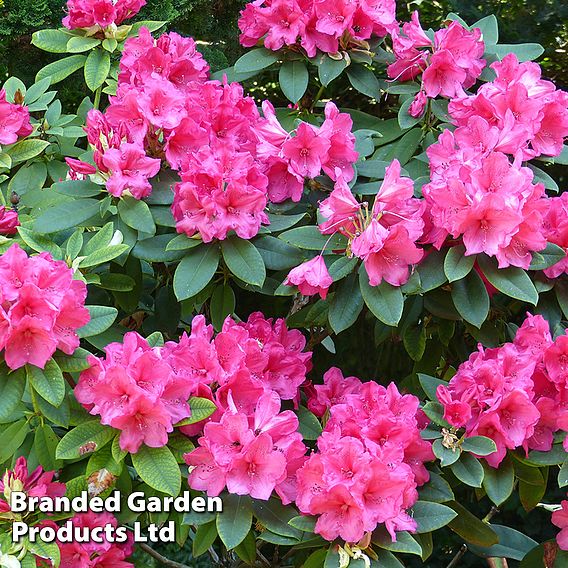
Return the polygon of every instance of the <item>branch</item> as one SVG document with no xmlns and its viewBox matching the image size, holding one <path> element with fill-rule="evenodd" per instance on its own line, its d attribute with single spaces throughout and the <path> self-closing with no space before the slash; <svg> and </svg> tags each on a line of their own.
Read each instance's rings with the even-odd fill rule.
<svg viewBox="0 0 568 568">
<path fill-rule="evenodd" d="M 447 566 L 446 568 L 455 568 L 458 564 L 461 559 L 465 554 L 467 552 L 468 548 L 466 544 L 463 544 L 460 549 L 451 561 Z"/>
<path fill-rule="evenodd" d="M 138 546 L 145 552 L 152 557 L 160 562 L 162 566 L 173 568 L 191 568 L 190 566 L 176 562 L 165 557 L 152 548 L 148 545 L 143 543 L 138 543 Z"/>
</svg>

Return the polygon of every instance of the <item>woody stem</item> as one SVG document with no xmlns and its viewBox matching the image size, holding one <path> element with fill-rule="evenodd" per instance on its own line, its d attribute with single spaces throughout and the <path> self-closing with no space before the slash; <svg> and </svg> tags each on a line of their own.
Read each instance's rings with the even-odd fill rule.
<svg viewBox="0 0 568 568">
<path fill-rule="evenodd" d="M 165 557 L 156 551 L 148 545 L 143 543 L 140 543 L 137 545 L 149 555 L 160 562 L 162 566 L 173 568 L 190 568 L 188 565 L 182 564 L 175 561 L 169 559 Z"/>
</svg>

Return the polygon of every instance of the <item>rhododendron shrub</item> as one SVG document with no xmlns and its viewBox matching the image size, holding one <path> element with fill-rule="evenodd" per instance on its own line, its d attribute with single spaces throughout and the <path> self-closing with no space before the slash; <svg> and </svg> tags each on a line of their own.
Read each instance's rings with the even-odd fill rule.
<svg viewBox="0 0 568 568">
<path fill-rule="evenodd" d="M 418 12 L 399 22 L 395 1 L 270 0 L 244 4 L 238 24 L 244 53 L 229 69 L 213 70 L 200 41 L 163 29 L 165 22 L 134 21 L 144 2 L 69 1 L 59 29 L 36 31 L 31 43 L 59 56 L 39 72 L 32 86 L 10 77 L 0 89 L 0 565 L 123 568 L 148 565 L 148 554 L 166 565 L 190 566 L 196 558 L 214 566 L 348 567 L 492 565 L 566 565 L 566 513 L 568 405 L 568 206 L 561 167 L 567 164 L 568 95 L 541 74 L 537 44 L 500 45 L 497 19 L 490 15 L 470 25 L 452 13 L 439 29 L 430 30 Z M 150 533 L 152 524 L 174 523 L 177 543 L 97 542 L 12 542 L 14 521 L 51 528 L 69 526 L 79 530 L 105 526 Z M 31 497 L 121 494 L 121 512 L 16 513 L 10 506 L 10 493 L 21 490 Z M 135 491 L 150 496 L 221 498 L 222 512 L 127 512 L 126 498 Z M 79 70 L 91 94 L 75 109 L 63 109 L 55 88 Z"/>
</svg>

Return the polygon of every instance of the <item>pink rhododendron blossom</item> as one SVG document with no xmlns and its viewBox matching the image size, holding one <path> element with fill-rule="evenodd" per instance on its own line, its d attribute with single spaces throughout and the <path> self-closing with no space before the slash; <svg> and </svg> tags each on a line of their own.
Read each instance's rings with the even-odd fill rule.
<svg viewBox="0 0 568 568">
<path fill-rule="evenodd" d="M 424 225 L 424 202 L 413 196 L 413 181 L 409 178 L 401 177 L 401 168 L 398 160 L 394 160 L 386 169 L 385 175 L 370 212 L 366 203 L 360 205 L 354 198 L 345 180 L 339 171 L 334 189 L 328 198 L 320 204 L 320 212 L 325 221 L 320 224 L 320 231 L 325 234 L 341 233 L 349 239 L 349 250 L 351 254 L 363 260 L 372 286 L 378 285 L 384 280 L 394 286 L 400 286 L 408 281 L 412 266 L 423 258 L 424 250 L 415 244 L 422 237 Z"/>
<path fill-rule="evenodd" d="M 87 567 L 114 568 L 133 568 L 134 564 L 125 560 L 133 553 L 134 546 L 132 533 L 129 534 L 126 542 L 116 542 L 107 538 L 106 531 L 102 530 L 100 539 L 82 539 L 71 542 L 56 541 L 61 553 L 61 568 L 83 568 Z M 97 527 L 103 528 L 107 527 L 118 528 L 118 521 L 112 513 L 104 512 L 100 513 L 89 512 L 75 514 L 69 521 L 74 530 L 84 530 L 90 534 Z M 56 524 L 49 521 L 46 523 L 56 529 Z"/>
<path fill-rule="evenodd" d="M 28 497 L 45 497 L 54 498 L 65 494 L 65 484 L 54 481 L 55 471 L 46 472 L 40 465 L 32 472 L 29 471 L 27 461 L 25 457 L 21 456 L 16 461 L 13 470 L 7 470 L 0 480 L 0 514 L 10 512 L 10 495 L 13 491 L 26 493 Z"/>
<path fill-rule="evenodd" d="M 68 0 L 66 5 L 67 15 L 62 21 L 63 25 L 69 29 L 86 28 L 97 26 L 104 29 L 114 25 L 120 25 L 123 21 L 132 17 L 138 13 L 142 7 L 146 4 L 146 0 L 118 0 L 114 1 L 108 0 Z"/>
<path fill-rule="evenodd" d="M 457 21 L 451 22 L 448 27 L 435 31 L 433 43 L 422 29 L 417 12 L 413 12 L 411 21 L 403 24 L 401 33 L 396 29 L 391 32 L 395 61 L 388 66 L 388 74 L 391 79 L 402 81 L 414 79 L 421 74 L 422 87 L 410 109 L 411 116 L 417 117 L 421 115 L 427 98 L 434 98 L 440 95 L 449 98 L 464 95 L 464 90 L 472 86 L 480 75 L 486 63 L 483 57 L 485 48 L 480 29 L 467 30 Z"/>
<path fill-rule="evenodd" d="M 447 386 L 439 385 L 437 395 L 445 410 L 444 418 L 455 428 L 464 427 L 468 436 L 481 435 L 491 438 L 497 444 L 497 451 L 485 457 L 490 466 L 498 467 L 508 450 L 520 447 L 548 452 L 552 446 L 554 432 L 568 429 L 568 421 L 563 421 L 564 400 L 568 378 L 568 364 L 568 336 L 562 335 L 553 341 L 548 328 L 548 323 L 540 315 L 534 316 L 528 315 L 513 341 L 498 348 L 488 349 L 479 348 L 458 370 Z"/>
<path fill-rule="evenodd" d="M 29 112 L 27 107 L 16 103 L 11 103 L 6 100 L 6 93 L 3 88 L 0 92 L 0 144 L 13 144 L 20 138 L 25 137 L 32 133 L 33 128 L 30 122 Z"/>
<path fill-rule="evenodd" d="M 560 196 L 551 198 L 547 200 L 548 209 L 544 217 L 544 231 L 547 241 L 557 245 L 563 248 L 565 253 L 568 252 L 568 193 L 562 193 Z M 557 278 L 561 275 L 568 272 L 568 258 L 566 257 L 543 271 L 548 278 Z"/>
<path fill-rule="evenodd" d="M 411 395 L 401 395 L 393 383 L 386 388 L 374 382 L 362 383 L 354 376 L 344 380 L 339 369 L 331 369 L 324 376 L 324 385 L 315 387 L 316 395 L 309 400 L 308 405 L 320 414 L 329 412 L 329 419 L 322 434 L 317 441 L 318 451 L 310 456 L 297 473 L 298 494 L 295 502 L 302 513 L 318 516 L 315 531 L 328 541 L 339 537 L 349 542 L 358 542 L 366 532 L 371 532 L 380 524 L 385 524 L 394 541 L 398 530 L 415 530 L 416 524 L 406 512 L 418 499 L 417 487 L 428 481 L 429 475 L 423 463 L 434 459 L 430 444 L 421 438 L 416 416 L 419 409 L 419 400 Z"/>
<path fill-rule="evenodd" d="M 300 0 L 261 0 L 248 3 L 242 12 L 238 24 L 241 31 L 240 41 L 243 46 L 252 47 L 262 39 L 266 48 L 273 50 L 278 50 L 285 46 L 301 45 L 309 57 L 315 57 L 317 50 L 327 53 L 336 53 L 341 45 L 345 47 L 351 42 L 355 47 L 372 37 L 384 37 L 388 32 L 397 29 L 395 13 L 395 0 Z"/>
<path fill-rule="evenodd" d="M 17 227 L 20 225 L 18 217 L 18 213 L 14 210 L 8 209 L 4 206 L 0 206 L 0 235 L 13 235 L 17 233 Z"/>
<path fill-rule="evenodd" d="M 292 286 L 298 286 L 299 290 L 302 295 L 308 296 L 319 294 L 322 299 L 325 299 L 329 288 L 333 282 L 324 261 L 323 256 L 319 255 L 316 257 L 291 270 L 284 282 L 285 285 Z"/>
<path fill-rule="evenodd" d="M 0 349 L 4 349 L 4 360 L 10 369 L 17 369 L 29 363 L 43 369 L 57 348 L 70 355 L 80 346 L 76 330 L 89 322 L 89 312 L 84 306 L 87 290 L 84 282 L 73 279 L 73 271 L 62 261 L 55 261 L 47 251 L 31 258 L 17 244 L 13 244 L 0 258 Z"/>
<path fill-rule="evenodd" d="M 557 527 L 561 529 L 556 538 L 560 549 L 564 550 L 568 550 L 568 501 L 564 500 L 561 504 L 561 509 L 556 511 L 552 513 L 552 523 Z"/>
</svg>

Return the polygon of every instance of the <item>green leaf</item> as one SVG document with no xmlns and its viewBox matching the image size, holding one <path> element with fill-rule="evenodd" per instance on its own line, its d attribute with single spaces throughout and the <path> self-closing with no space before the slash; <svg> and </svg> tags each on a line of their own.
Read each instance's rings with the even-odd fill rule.
<svg viewBox="0 0 568 568">
<path fill-rule="evenodd" d="M 433 472 L 429 472 L 430 478 L 429 482 L 421 487 L 419 491 L 420 500 L 432 501 L 438 503 L 443 503 L 454 500 L 454 494 L 448 482 L 440 475 Z"/>
<path fill-rule="evenodd" d="M 499 543 L 489 547 L 480 547 L 474 545 L 470 547 L 473 553 L 484 558 L 509 558 L 515 560 L 520 561 L 534 548 L 539 544 L 534 540 L 522 533 L 510 527 L 499 525 L 490 525 L 499 538 Z"/>
<path fill-rule="evenodd" d="M 426 345 L 426 328 L 422 325 L 407 326 L 403 333 L 403 343 L 406 351 L 413 361 L 420 361 L 423 357 Z"/>
<path fill-rule="evenodd" d="M 558 486 L 561 488 L 566 487 L 568 484 L 568 458 L 563 464 L 558 474 Z"/>
<path fill-rule="evenodd" d="M 155 223 L 149 208 L 145 202 L 129 196 L 125 196 L 118 202 L 118 212 L 120 217 L 124 222 L 127 225 L 136 230 L 153 235 L 156 230 Z"/>
<path fill-rule="evenodd" d="M 235 548 L 235 552 L 239 558 L 249 565 L 254 565 L 255 560 L 257 552 L 256 547 L 256 542 L 255 538 L 254 531 L 249 531 L 249 532 L 243 541 Z"/>
<path fill-rule="evenodd" d="M 201 239 L 195 239 L 187 237 L 185 234 L 180 234 L 175 236 L 170 240 L 166 246 L 166 251 L 182 251 L 187 250 L 193 248 L 202 244 Z"/>
<path fill-rule="evenodd" d="M 283 93 L 294 104 L 298 102 L 304 95 L 308 86 L 309 78 L 309 74 L 304 61 L 294 60 L 296 61 L 287 61 L 280 67 L 279 76 L 279 83 Z"/>
<path fill-rule="evenodd" d="M 25 244 L 29 246 L 33 250 L 40 252 L 47 251 L 56 259 L 63 259 L 62 249 L 49 238 L 43 235 L 35 233 L 21 226 L 19 226 L 17 230 Z"/>
<path fill-rule="evenodd" d="M 168 245 L 176 238 L 171 234 L 166 233 L 157 235 L 137 241 L 132 251 L 132 256 L 150 262 L 173 262 L 178 261 L 184 256 L 182 251 L 176 250 L 168 250 Z M 196 245 L 202 244 L 201 241 L 196 241 Z"/>
<path fill-rule="evenodd" d="M 485 285 L 480 276 L 475 271 L 471 271 L 466 277 L 452 283 L 451 296 L 455 307 L 464 320 L 470 323 L 476 327 L 481 328 L 489 313 L 490 302 L 488 293 Z"/>
<path fill-rule="evenodd" d="M 46 424 L 39 425 L 35 432 L 34 439 L 34 448 L 39 462 L 46 471 L 56 470 L 61 467 L 61 462 L 55 459 L 55 454 L 59 439 L 50 426 Z"/>
<path fill-rule="evenodd" d="M 484 475 L 483 465 L 472 455 L 465 452 L 461 454 L 460 459 L 451 466 L 451 470 L 458 479 L 470 487 L 481 487 L 483 481 Z"/>
<path fill-rule="evenodd" d="M 190 413 L 189 417 L 176 424 L 176 427 L 193 424 L 204 420 L 213 414 L 217 408 L 214 402 L 206 398 L 196 397 L 192 397 L 189 399 Z"/>
<path fill-rule="evenodd" d="M 388 532 L 382 527 L 374 531 L 372 538 L 373 543 L 386 550 L 393 552 L 397 552 L 417 555 L 420 556 L 422 552 L 421 546 L 419 544 L 408 532 L 404 531 L 397 532 L 397 540 L 393 542 Z"/>
<path fill-rule="evenodd" d="M 110 71 L 110 56 L 109 52 L 103 49 L 95 49 L 90 52 L 85 63 L 84 72 L 85 81 L 90 90 L 94 91 L 102 85 L 107 78 Z"/>
<path fill-rule="evenodd" d="M 497 44 L 499 38 L 498 25 L 498 21 L 494 14 L 483 18 L 474 23 L 471 27 L 472 29 L 477 28 L 481 29 L 482 35 L 482 39 L 486 45 L 489 44 L 493 45 Z"/>
<path fill-rule="evenodd" d="M 528 459 L 522 459 L 522 461 L 531 464 L 541 466 L 560 465 L 566 460 L 566 453 L 561 442 L 553 445 L 552 449 L 546 452 L 534 451 L 529 452 Z"/>
<path fill-rule="evenodd" d="M 171 450 L 166 446 L 156 448 L 152 448 L 142 445 L 137 453 L 132 454 L 132 463 L 138 474 L 144 482 L 154 489 L 172 496 L 177 496 L 181 489 L 181 473 L 180 468 Z"/>
<path fill-rule="evenodd" d="M 449 248 L 444 261 L 444 272 L 447 278 L 450 283 L 465 278 L 471 271 L 474 265 L 476 256 L 475 255 L 465 256 L 465 248 L 462 244 Z"/>
<path fill-rule="evenodd" d="M 444 251 L 433 251 L 416 267 L 416 271 L 420 274 L 421 288 L 424 293 L 435 289 L 443 285 L 447 280 L 443 267 L 444 261 Z"/>
<path fill-rule="evenodd" d="M 211 521 L 211 522 L 198 526 L 193 542 L 193 557 L 196 558 L 204 554 L 211 547 L 218 535 L 215 521 Z"/>
<path fill-rule="evenodd" d="M 481 456 L 486 456 L 494 453 L 497 449 L 495 442 L 490 438 L 483 436 L 472 436 L 464 439 L 461 445 L 462 450 Z"/>
<path fill-rule="evenodd" d="M 414 117 L 409 114 L 410 107 L 413 102 L 414 98 L 409 96 L 402 104 L 399 109 L 398 116 L 398 121 L 401 128 L 404 129 L 412 128 L 422 121 L 422 116 Z"/>
<path fill-rule="evenodd" d="M 432 401 L 437 401 L 437 394 L 436 396 L 437 387 L 441 385 L 447 386 L 448 385 L 447 381 L 433 377 L 418 372 L 418 378 L 421 385 L 428 398 Z"/>
<path fill-rule="evenodd" d="M 348 67 L 347 70 L 347 75 L 352 86 L 361 93 L 371 98 L 376 99 L 380 99 L 380 85 L 378 80 L 373 71 L 361 65 L 356 64 Z"/>
<path fill-rule="evenodd" d="M 34 542 L 27 541 L 26 546 L 27 550 L 35 555 L 52 561 L 53 566 L 59 566 L 60 560 L 60 550 L 56 542 L 47 543 L 41 540 L 41 538 L 36 538 Z"/>
<path fill-rule="evenodd" d="M 337 334 L 347 329 L 355 323 L 363 307 L 363 300 L 357 279 L 356 274 L 352 274 L 340 283 L 330 303 L 328 316 L 330 325 L 336 334 Z"/>
<path fill-rule="evenodd" d="M 24 139 L 12 145 L 4 151 L 10 156 L 13 165 L 28 160 L 40 154 L 50 145 L 49 141 L 36 139 Z"/>
<path fill-rule="evenodd" d="M 235 294 L 229 284 L 224 284 L 216 287 L 211 297 L 210 306 L 211 320 L 216 330 L 221 330 L 226 317 L 233 314 L 236 306 Z"/>
<path fill-rule="evenodd" d="M 112 245 L 92 253 L 79 262 L 79 267 L 82 268 L 98 266 L 108 262 L 118 257 L 125 252 L 129 250 L 129 246 L 125 244 L 119 244 L 115 245 Z"/>
<path fill-rule="evenodd" d="M 31 43 L 40 49 L 52 53 L 67 53 L 67 43 L 70 37 L 70 34 L 56 29 L 45 29 L 37 31 L 32 34 L 32 39 Z"/>
<path fill-rule="evenodd" d="M 30 430 L 30 428 L 27 420 L 20 420 L 11 424 L 7 428 L 2 431 L 2 438 L 3 442 L 0 446 L 0 463 L 3 463 L 14 456 L 16 452 L 22 445 L 26 437 Z"/>
<path fill-rule="evenodd" d="M 379 286 L 371 286 L 365 269 L 362 266 L 359 275 L 359 283 L 362 295 L 365 303 L 374 316 L 386 325 L 393 327 L 397 326 L 402 316 L 404 304 L 404 298 L 400 289 L 391 285 L 384 281 Z"/>
<path fill-rule="evenodd" d="M 484 463 L 485 475 L 483 485 L 487 495 L 497 507 L 507 500 L 513 492 L 515 475 L 511 460 L 507 458 L 500 464 L 498 470 Z"/>
<path fill-rule="evenodd" d="M 43 398 L 52 405 L 57 407 L 62 403 L 65 396 L 65 382 L 60 368 L 54 360 L 50 359 L 46 364 L 44 370 L 29 364 L 26 367 L 28 379 L 36 392 Z"/>
<path fill-rule="evenodd" d="M 5 364 L 0 365 L 0 423 L 6 422 L 15 411 L 22 399 L 26 383 L 25 369 L 21 368 L 8 374 L 8 370 Z"/>
<path fill-rule="evenodd" d="M 314 414 L 301 405 L 298 409 L 297 414 L 299 422 L 299 430 L 305 440 L 315 440 L 322 434 L 322 426 L 319 420 Z"/>
<path fill-rule="evenodd" d="M 344 236 L 337 234 L 331 236 L 321 234 L 317 226 L 304 226 L 295 228 L 280 234 L 278 238 L 289 244 L 302 249 L 320 251 L 325 250 L 328 254 L 334 250 L 346 250 L 347 242 Z"/>
<path fill-rule="evenodd" d="M 491 546 L 498 543 L 498 536 L 489 524 L 482 521 L 474 515 L 468 510 L 456 501 L 453 501 L 447 504 L 459 515 L 448 524 L 449 528 L 469 543 L 481 546 Z"/>
<path fill-rule="evenodd" d="M 101 424 L 98 418 L 81 424 L 70 431 L 62 438 L 57 447 L 56 454 L 56 458 L 65 460 L 76 459 L 87 453 L 91 453 L 102 447 L 112 439 L 116 434 L 116 430 Z"/>
<path fill-rule="evenodd" d="M 264 501 L 253 499 L 253 513 L 265 528 L 278 535 L 295 539 L 302 540 L 302 532 L 288 524 L 290 520 L 299 515 L 298 513 L 292 506 L 284 506 L 278 499 L 272 498 L 268 501 Z"/>
<path fill-rule="evenodd" d="M 436 439 L 433 444 L 432 447 L 434 454 L 440 461 L 440 465 L 443 467 L 451 466 L 453 464 L 460 458 L 461 452 L 459 448 L 451 449 L 444 446 L 441 439 Z"/>
<path fill-rule="evenodd" d="M 235 62 L 234 69 L 236 73 L 242 73 L 257 72 L 268 67 L 279 60 L 278 54 L 265 48 L 259 48 L 248 51 Z"/>
<path fill-rule="evenodd" d="M 293 518 L 287 523 L 290 525 L 299 530 L 303 532 L 314 533 L 315 531 L 315 526 L 317 521 L 317 517 L 305 515 L 300 515 Z"/>
<path fill-rule="evenodd" d="M 86 306 L 90 314 L 90 321 L 84 326 L 76 331 L 80 338 L 92 337 L 106 331 L 114 322 L 118 314 L 118 310 L 116 308 L 107 306 Z"/>
<path fill-rule="evenodd" d="M 14 191 L 21 196 L 29 191 L 42 189 L 47 177 L 47 168 L 45 163 L 41 162 L 33 162 L 33 163 L 22 166 L 11 179 L 8 185 L 8 189 L 10 192 Z"/>
<path fill-rule="evenodd" d="M 418 523 L 417 532 L 419 534 L 431 532 L 445 526 L 457 516 L 457 513 L 452 509 L 444 505 L 437 503 L 425 501 L 418 501 L 413 506 L 411 510 L 413 519 Z"/>
<path fill-rule="evenodd" d="M 524 62 L 534 60 L 544 53 L 544 49 L 540 44 L 534 43 L 525 43 L 521 44 L 501 44 L 494 46 L 491 50 L 491 52 L 495 53 L 499 59 L 503 59 L 507 55 L 511 53 L 515 54 L 520 62 Z"/>
<path fill-rule="evenodd" d="M 252 524 L 252 512 L 249 497 L 230 494 L 223 494 L 223 512 L 217 515 L 216 524 L 218 533 L 227 550 L 231 550 L 240 544 L 248 534 Z"/>
<path fill-rule="evenodd" d="M 93 37 L 81 36 L 71 36 L 67 43 L 67 52 L 72 53 L 81 53 L 89 50 L 101 44 L 101 40 Z M 88 58 L 87 63 L 88 65 Z"/>
<path fill-rule="evenodd" d="M 223 258 L 227 266 L 231 273 L 244 282 L 259 287 L 263 285 L 266 277 L 266 270 L 262 257 L 254 245 L 249 241 L 237 237 L 231 236 L 221 242 L 221 247 Z"/>
<path fill-rule="evenodd" d="M 264 236 L 254 240 L 253 242 L 261 256 L 266 267 L 271 270 L 285 270 L 297 266 L 303 262 L 304 258 L 302 251 L 295 247 L 290 245 L 275 237 L 271 236 Z"/>
<path fill-rule="evenodd" d="M 337 60 L 330 57 L 326 54 L 323 54 L 318 65 L 318 76 L 323 86 L 326 87 L 342 73 L 348 65 L 348 61 L 344 58 Z"/>
<path fill-rule="evenodd" d="M 550 267 L 564 259 L 566 255 L 564 249 L 552 243 L 548 243 L 544 250 L 537 252 L 533 252 L 532 260 L 528 270 L 543 270 Z"/>
<path fill-rule="evenodd" d="M 49 77 L 51 85 L 60 82 L 76 71 L 80 69 L 84 66 L 87 59 L 85 55 L 74 55 L 56 61 L 45 66 L 36 75 L 35 81 L 37 82 L 44 78 Z"/>
<path fill-rule="evenodd" d="M 99 214 L 100 208 L 100 201 L 93 199 L 78 199 L 71 202 L 65 202 L 50 208 L 39 215 L 34 224 L 34 230 L 39 233 L 48 234 L 58 232 L 67 229 L 73 228 L 80 225 L 95 215 Z"/>
<path fill-rule="evenodd" d="M 79 372 L 89 368 L 90 364 L 87 361 L 87 357 L 91 354 L 83 348 L 77 348 L 71 356 L 58 353 L 54 356 L 54 359 L 57 363 L 62 371 L 71 373 L 75 372 Z"/>
<path fill-rule="evenodd" d="M 490 283 L 496 288 L 504 294 L 510 297 L 536 305 L 538 301 L 538 294 L 531 280 L 524 270 L 516 267 L 511 267 L 503 269 L 498 269 L 495 260 L 489 258 L 484 255 L 479 255 L 478 261 L 482 271 Z"/>
<path fill-rule="evenodd" d="M 217 269 L 219 261 L 219 251 L 217 247 L 213 245 L 203 245 L 194 249 L 190 250 L 177 267 L 174 277 L 173 285 L 175 294 L 179 301 L 185 300 L 194 296 L 202 290 L 210 281 L 213 277 Z"/>
</svg>

